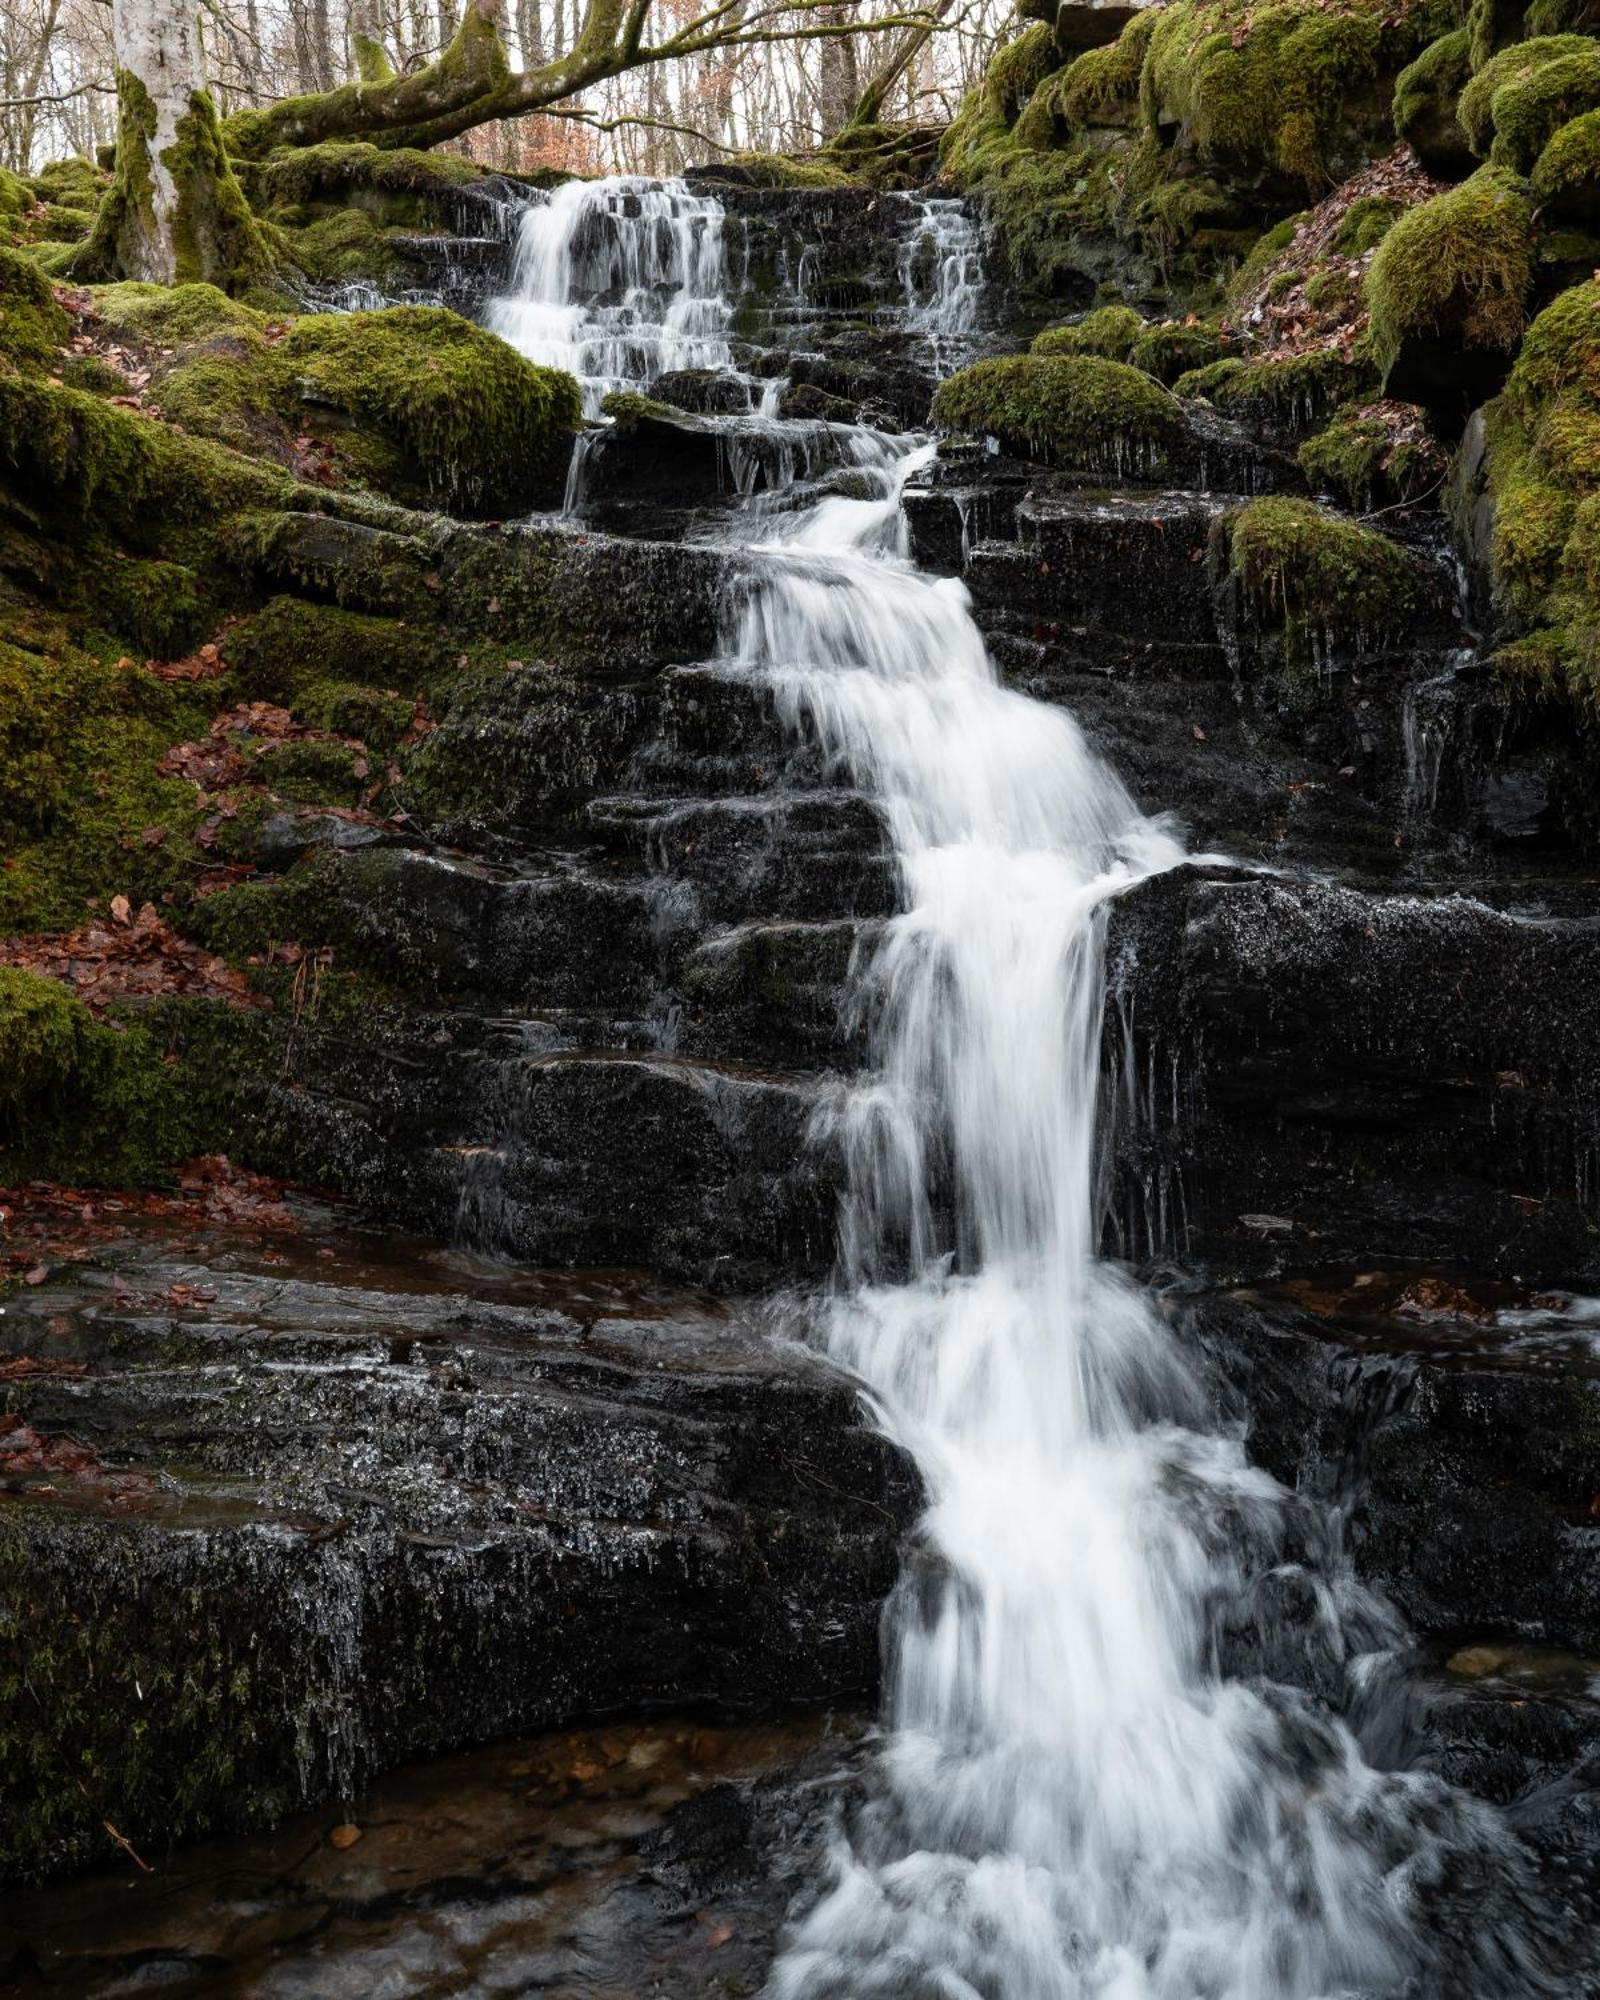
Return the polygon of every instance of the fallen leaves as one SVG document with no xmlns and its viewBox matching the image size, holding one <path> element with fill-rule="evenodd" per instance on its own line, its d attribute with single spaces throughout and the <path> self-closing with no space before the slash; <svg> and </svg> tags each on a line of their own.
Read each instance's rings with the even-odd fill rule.
<svg viewBox="0 0 1600 2000">
<path fill-rule="evenodd" d="M 363 1837 L 362 1828 L 349 1822 L 336 1825 L 328 1835 L 329 1845 L 339 1852 L 347 1851 L 355 1846 Z"/>
<path fill-rule="evenodd" d="M 113 1003 L 180 996 L 213 1000 L 234 1008 L 269 1008 L 270 1001 L 253 991 L 245 975 L 199 944 L 177 934 L 148 901 L 134 911 L 126 895 L 111 897 L 108 923 L 93 921 L 72 932 L 28 935 L 0 941 L 0 963 L 62 981 L 100 1018 Z"/>
</svg>

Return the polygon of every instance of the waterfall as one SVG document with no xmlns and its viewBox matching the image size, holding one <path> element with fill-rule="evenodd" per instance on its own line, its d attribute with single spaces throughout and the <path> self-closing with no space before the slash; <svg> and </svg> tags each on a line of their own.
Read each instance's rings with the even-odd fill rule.
<svg viewBox="0 0 1600 2000">
<path fill-rule="evenodd" d="M 722 670 L 756 676 L 885 816 L 903 884 L 903 909 L 856 972 L 853 1002 L 871 1026 L 873 1064 L 834 1115 L 847 1166 L 836 1285 L 823 1307 L 828 1351 L 865 1383 L 881 1422 L 917 1459 L 930 1497 L 921 1542 L 888 1610 L 887 1737 L 870 1803 L 839 1847 L 832 1883 L 789 1940 L 769 1989 L 784 2000 L 1307 2000 L 1398 1991 L 1437 1963 L 1423 1907 L 1463 1871 L 1484 1888 L 1451 1988 L 1501 1999 L 1530 1989 L 1514 1925 L 1490 1917 L 1491 1896 L 1517 1897 L 1521 1853 L 1491 1813 L 1432 1778 L 1369 1769 L 1346 1725 L 1307 1693 L 1222 1672 L 1224 1626 L 1247 1618 L 1252 1583 L 1303 1562 L 1304 1506 L 1246 1461 L 1236 1440 L 1211 1433 L 1189 1363 L 1152 1297 L 1098 1254 L 1095 1167 L 1105 922 L 1115 897 L 1184 858 L 1177 829 L 1143 814 L 1067 713 L 1002 686 L 959 581 L 921 575 L 908 559 L 899 492 L 934 447 L 885 437 L 874 447 L 873 495 L 742 513 L 726 533 L 746 549 L 746 577 L 727 608 Z M 1336 1671 L 1397 1642 L 1395 1622 L 1347 1579 L 1318 1578 L 1319 1641 Z M 952 316 L 975 311 L 961 272 L 936 284 Z M 913 268 L 930 208 L 959 240 L 944 203 L 925 205 L 901 264 Z"/>
<path fill-rule="evenodd" d="M 964 203 L 955 199 L 912 197 L 918 210 L 901 243 L 898 264 L 906 323 L 928 340 L 940 372 L 951 367 L 962 342 L 977 329 L 983 286 L 980 234 Z"/>
<path fill-rule="evenodd" d="M 595 416 L 606 393 L 624 389 L 643 390 L 665 373 L 683 369 L 731 370 L 722 207 L 714 198 L 694 194 L 682 182 L 623 177 L 593 182 L 569 181 L 526 211 L 519 230 L 509 293 L 489 303 L 486 323 L 532 361 L 571 372 L 582 386 L 585 414 Z"/>
</svg>

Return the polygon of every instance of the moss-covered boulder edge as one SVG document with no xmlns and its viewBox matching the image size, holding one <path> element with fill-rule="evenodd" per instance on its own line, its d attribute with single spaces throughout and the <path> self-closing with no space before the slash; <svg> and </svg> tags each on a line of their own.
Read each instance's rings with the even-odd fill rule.
<svg viewBox="0 0 1600 2000">
<path fill-rule="evenodd" d="M 508 647 L 475 638 L 495 622 L 463 583 L 452 596 L 441 579 L 452 545 L 495 530 L 452 528 L 448 516 L 496 517 L 557 501 L 581 411 L 577 388 L 444 308 L 328 316 L 268 314 L 207 285 L 58 288 L 22 253 L 0 251 L 0 1183 L 161 1184 L 187 1156 L 223 1148 L 273 1170 L 297 1169 L 264 1115 L 294 1050 L 353 1010 L 402 1005 L 381 955 L 331 947 L 338 926 L 318 902 L 314 865 L 295 874 L 299 822 L 328 812 L 391 839 L 412 770 L 464 676 L 505 671 Z M 123 934 L 140 912 L 192 962 L 213 951 L 242 981 L 173 980 L 168 991 L 88 1004 L 49 969 L 51 935 Z M 252 898 L 231 883 L 240 870 L 276 885 L 288 867 L 294 893 Z M 276 826 L 279 854 L 263 861 L 264 829 Z M 539 631 L 540 600 L 522 606 Z M 318 956 L 308 980 L 304 937 Z"/>
</svg>

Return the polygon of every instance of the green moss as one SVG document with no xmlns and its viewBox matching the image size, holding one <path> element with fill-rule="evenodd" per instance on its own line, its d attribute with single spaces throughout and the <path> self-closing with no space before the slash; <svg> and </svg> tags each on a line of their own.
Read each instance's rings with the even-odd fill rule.
<svg viewBox="0 0 1600 2000">
<path fill-rule="evenodd" d="M 1419 4 L 1393 14 L 1372 0 L 1347 0 L 1339 6 L 1284 4 L 1256 7 L 1243 0 L 1174 0 L 1160 10 L 1143 70 L 1141 95 L 1145 124 L 1153 133 L 1235 170 L 1267 170 L 1300 180 L 1319 194 L 1332 172 L 1358 163 L 1386 137 L 1371 102 L 1381 79 L 1414 56 L 1447 22 L 1440 7 Z"/>
<path fill-rule="evenodd" d="M 383 149 L 371 144 L 329 142 L 318 145 L 290 148 L 268 158 L 261 167 L 259 181 L 260 199 L 265 210 L 329 201 L 346 205 L 352 196 L 368 190 L 386 196 L 427 196 L 447 201 L 463 186 L 483 179 L 483 170 L 464 156 L 406 148 Z"/>
<path fill-rule="evenodd" d="M 1483 151 L 1484 106 L 1494 133 L 1488 150 L 1491 160 L 1521 173 L 1530 172 L 1547 143 L 1571 119 L 1600 106 L 1600 45 L 1585 43 L 1571 51 L 1572 37 L 1557 37 L 1505 51 L 1462 93 L 1461 118 L 1478 151 Z M 1537 49 L 1569 48 L 1569 52 L 1525 64 L 1512 60 Z M 1499 71 L 1503 78 L 1486 98 L 1477 98 L 1478 86 Z"/>
<path fill-rule="evenodd" d="M 1111 360 L 1126 361 L 1134 344 L 1144 331 L 1145 323 L 1140 314 L 1126 306 L 1110 305 L 1091 312 L 1075 323 L 1046 329 L 1033 340 L 1030 351 L 1036 355 L 1092 355 Z"/>
<path fill-rule="evenodd" d="M 157 375 L 151 385 L 150 402 L 163 418 L 193 436 L 207 438 L 253 456 L 275 458 L 287 464 L 292 456 L 292 438 L 278 411 L 292 402 L 292 375 L 279 356 L 256 332 L 226 332 L 182 349 L 176 364 Z"/>
<path fill-rule="evenodd" d="M 733 170 L 730 176 L 743 184 L 763 188 L 840 188 L 852 185 L 852 175 L 837 159 L 818 157 L 801 157 L 761 152 L 746 152 L 726 156 L 713 163 L 707 171 L 715 178 L 719 166 Z"/>
<path fill-rule="evenodd" d="M 1128 357 L 1132 365 L 1169 386 L 1185 374 L 1210 365 L 1224 356 L 1232 342 L 1214 323 L 1197 320 L 1192 323 L 1174 322 L 1146 327 L 1134 343 Z"/>
<path fill-rule="evenodd" d="M 0 965 L 0 1134 L 31 1108 L 58 1100 L 78 1074 L 91 1019 L 80 1001 L 61 982 Z"/>
<path fill-rule="evenodd" d="M 1436 489 L 1442 476 L 1441 455 L 1421 443 L 1396 444 L 1383 420 L 1354 411 L 1343 415 L 1299 447 L 1298 461 L 1315 489 L 1335 496 L 1358 511 L 1382 502 L 1409 503 Z"/>
<path fill-rule="evenodd" d="M 1474 152 L 1481 158 L 1489 158 L 1497 127 L 1495 101 L 1502 89 L 1518 90 L 1554 61 L 1596 54 L 1595 46 L 1583 36 L 1565 35 L 1518 42 L 1499 51 L 1478 67 L 1462 91 L 1456 114 Z M 1576 105 L 1575 111 L 1589 107 Z"/>
<path fill-rule="evenodd" d="M 1332 241 L 1332 250 L 1343 256 L 1358 257 L 1378 246 L 1403 211 L 1400 203 L 1388 197 L 1371 195 L 1359 197 L 1347 210 Z"/>
<path fill-rule="evenodd" d="M 1152 9 L 1136 14 L 1113 44 L 1081 54 L 1062 73 L 1053 93 L 1053 109 L 1070 130 L 1079 130 L 1099 125 L 1130 125 L 1137 120 L 1141 75 L 1158 14 Z"/>
<path fill-rule="evenodd" d="M 303 738 L 265 744 L 255 755 L 253 776 L 282 798 L 296 803 L 354 806 L 358 801 L 364 781 L 356 776 L 356 754 L 344 743 L 318 738 Z"/>
<path fill-rule="evenodd" d="M 944 170 L 960 186 L 970 186 L 1016 150 L 1011 130 L 1029 99 L 1060 62 L 1052 28 L 1043 23 L 1034 23 L 996 53 L 979 82 L 966 94 L 956 116 L 941 139 L 939 157 Z"/>
<path fill-rule="evenodd" d="M 121 396 L 128 392 L 128 383 L 126 378 L 96 354 L 82 353 L 65 357 L 54 371 L 63 386 L 103 397 Z"/>
<path fill-rule="evenodd" d="M 1533 169 L 1530 186 L 1534 199 L 1562 218 L 1590 224 L 1600 222 L 1600 109 L 1571 120 L 1552 136 Z"/>
<path fill-rule="evenodd" d="M 1393 99 L 1393 120 L 1396 134 L 1407 143 L 1427 170 L 1452 176 L 1470 169 L 1473 149 L 1457 115 L 1458 100 L 1472 73 L 1470 32 L 1464 25 L 1440 37 L 1397 76 Z"/>
<path fill-rule="evenodd" d="M 60 525 L 80 529 L 96 521 L 124 538 L 133 548 L 147 548 L 176 526 L 213 523 L 218 517 L 247 506 L 274 506 L 288 497 L 290 484 L 280 473 L 201 440 L 189 438 L 142 415 L 111 405 L 83 392 L 15 378 L 0 378 L 0 477 L 13 474 L 29 506 Z"/>
<path fill-rule="evenodd" d="M 308 721 L 335 728 L 301 706 L 315 689 L 372 682 L 414 691 L 427 685 L 442 665 L 444 642 L 441 634 L 391 618 L 373 616 L 290 597 L 277 597 L 229 633 L 223 643 L 225 660 L 252 696 L 295 705 Z"/>
<path fill-rule="evenodd" d="M 1255 501 L 1224 519 L 1228 568 L 1254 618 L 1263 625 L 1282 627 L 1308 646 L 1324 636 L 1335 641 L 1369 638 L 1395 631 L 1414 607 L 1417 589 L 1410 564 L 1397 545 L 1376 531 L 1308 502 L 1275 496 Z"/>
<path fill-rule="evenodd" d="M 621 429 L 630 429 L 645 418 L 681 424 L 685 421 L 685 411 L 644 394 L 627 391 L 612 391 L 602 399 L 601 413 L 611 419 Z"/>
<path fill-rule="evenodd" d="M 212 284 L 192 283 L 169 287 L 128 281 L 95 287 L 91 289 L 92 313 L 116 334 L 134 341 L 177 347 L 217 332 L 262 332 L 267 323 L 265 315 L 233 299 Z"/>
<path fill-rule="evenodd" d="M 1302 211 L 1279 222 L 1260 235 L 1227 288 L 1229 300 L 1234 303 L 1250 295 L 1262 281 L 1273 263 L 1291 247 L 1301 226 L 1307 219 L 1307 213 Z"/>
<path fill-rule="evenodd" d="M 1495 593 L 1506 622 L 1501 668 L 1533 683 L 1545 694 L 1580 702 L 1586 714 L 1600 692 L 1600 567 L 1597 561 L 1597 517 L 1592 501 L 1600 475 L 1600 281 L 1592 280 L 1564 291 L 1531 325 L 1503 393 L 1486 409 L 1485 485 L 1494 509 L 1490 553 Z"/>
<path fill-rule="evenodd" d="M 1179 378 L 1174 387 L 1180 397 L 1203 397 L 1223 413 L 1236 419 L 1288 430 L 1302 430 L 1324 419 L 1333 408 L 1368 394 L 1375 385 L 1369 368 L 1331 348 L 1289 357 L 1253 360 L 1225 359 Z"/>
<path fill-rule="evenodd" d="M 315 408 L 336 410 L 389 451 L 400 455 L 421 495 L 492 513 L 535 496 L 559 474 L 580 419 L 580 396 L 571 376 L 535 366 L 491 334 L 444 308 L 402 307 L 382 312 L 307 317 L 298 322 L 276 351 Z"/>
<path fill-rule="evenodd" d="M 412 722 L 414 701 L 404 695 L 342 681 L 324 680 L 312 684 L 295 702 L 296 713 L 308 724 L 341 737 L 360 740 L 376 753 L 392 754 Z"/>
<path fill-rule="evenodd" d="M 1318 270 L 1304 281 L 1304 294 L 1307 304 L 1320 313 L 1340 315 L 1355 302 L 1358 289 L 1357 282 L 1345 268 L 1334 267 Z"/>
<path fill-rule="evenodd" d="M 83 210 L 93 210 L 110 184 L 111 176 L 93 163 L 81 157 L 71 157 L 48 165 L 33 177 L 30 185 L 35 195 L 44 202 L 64 205 Z"/>
<path fill-rule="evenodd" d="M 944 428 L 993 434 L 1005 447 L 1062 467 L 1105 471 L 1154 468 L 1183 434 L 1182 413 L 1172 396 L 1147 376 L 1123 364 L 1092 356 L 1028 356 L 979 362 L 947 379 L 935 394 L 933 420 Z"/>
<path fill-rule="evenodd" d="M 1408 338 L 1448 335 L 1467 348 L 1511 349 L 1525 322 L 1525 306 L 1532 275 L 1532 219 L 1522 185 L 1503 170 L 1491 167 L 1481 169 L 1463 184 L 1405 213 L 1377 250 L 1366 280 L 1373 352 L 1381 368 L 1389 368 Z"/>
<path fill-rule="evenodd" d="M 168 561 L 135 559 L 117 551 L 104 551 L 95 562 L 92 595 L 95 612 L 108 629 L 145 656 L 162 660 L 178 658 L 190 651 L 204 638 L 214 621 L 214 606 L 209 588 L 191 567 Z"/>
<path fill-rule="evenodd" d="M 384 231 L 368 212 L 352 208 L 321 217 L 307 226 L 289 232 L 290 255 L 306 276 L 317 282 L 331 284 L 366 278 L 381 284 L 394 273 L 396 257 Z"/>
<path fill-rule="evenodd" d="M 37 369 L 53 362 L 57 351 L 71 335 L 71 322 L 56 301 L 48 279 L 33 262 L 9 249 L 0 248 L 0 368 L 7 362 L 15 369 Z"/>
</svg>

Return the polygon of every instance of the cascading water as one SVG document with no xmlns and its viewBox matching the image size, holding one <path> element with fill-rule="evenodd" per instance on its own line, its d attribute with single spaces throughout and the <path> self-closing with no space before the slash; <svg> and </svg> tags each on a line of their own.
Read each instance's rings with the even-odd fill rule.
<svg viewBox="0 0 1600 2000">
<path fill-rule="evenodd" d="M 597 416 L 603 398 L 614 390 L 646 388 L 664 373 L 682 369 L 731 370 L 722 208 L 714 198 L 696 195 L 681 182 L 618 178 L 594 182 L 570 181 L 527 210 L 519 231 L 510 293 L 490 302 L 485 315 L 490 327 L 534 362 L 568 370 L 581 384 L 586 415 Z"/>
<path fill-rule="evenodd" d="M 914 197 L 918 211 L 902 242 L 898 262 L 906 323 L 929 341 L 938 369 L 947 369 L 961 341 L 977 329 L 983 290 L 982 250 L 979 230 L 962 201 L 951 199 Z"/>
<path fill-rule="evenodd" d="M 723 669 L 758 676 L 887 816 L 906 904 L 857 974 L 855 1001 L 870 1020 L 876 1064 L 837 1115 L 848 1166 L 837 1287 L 825 1310 L 828 1349 L 867 1383 L 884 1425 L 915 1455 L 931 1496 L 920 1550 L 889 1608 L 888 1736 L 873 1799 L 836 1855 L 836 1879 L 792 1937 L 770 1982 L 780 2000 L 1306 2000 L 1415 1991 L 1418 1977 L 1495 2000 L 1539 1989 L 1514 1920 L 1521 1852 L 1492 1815 L 1434 1779 L 1374 1772 L 1336 1716 L 1297 1689 L 1225 1676 L 1218 1658 L 1256 1579 L 1291 1567 L 1290 1528 L 1307 1540 L 1304 1508 L 1205 1426 L 1203 1398 L 1155 1301 L 1098 1256 L 1095 1157 L 1104 921 L 1116 895 L 1183 856 L 1175 830 L 1142 814 L 1066 713 L 1001 687 L 959 582 L 922 576 L 908 561 L 898 495 L 933 447 L 884 437 L 873 448 L 877 495 L 741 514 L 727 533 L 748 548 L 748 574 L 729 609 Z M 1336 1670 L 1395 1642 L 1394 1623 L 1346 1578 L 1319 1578 L 1320 1646 Z M 1421 1918 L 1447 1882 L 1471 1884 L 1476 1929 L 1457 1951 Z"/>
</svg>

